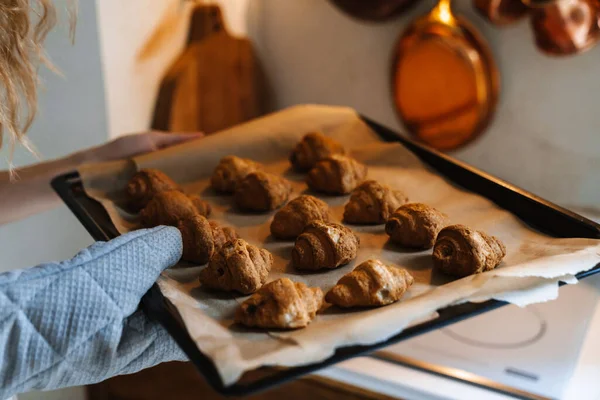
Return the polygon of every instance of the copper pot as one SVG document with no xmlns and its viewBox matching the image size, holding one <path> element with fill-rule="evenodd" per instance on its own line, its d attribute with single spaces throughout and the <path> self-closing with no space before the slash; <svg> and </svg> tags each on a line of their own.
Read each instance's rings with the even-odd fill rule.
<svg viewBox="0 0 600 400">
<path fill-rule="evenodd" d="M 544 52 L 554 55 L 567 55 L 579 53 L 588 50 L 600 40 L 600 0 L 523 0 L 525 4 L 531 7 L 531 21 L 537 46 Z"/>
<path fill-rule="evenodd" d="M 366 21 L 375 22 L 380 22 L 388 20 L 398 15 L 414 6 L 414 5 L 421 0 L 330 0 L 334 5 L 347 14 L 355 18 Z"/>
<path fill-rule="evenodd" d="M 393 95 L 397 112 L 408 132 L 429 145 L 440 150 L 456 149 L 477 137 L 488 125 L 494 115 L 499 93 L 499 74 L 491 52 L 486 42 L 474 27 L 463 18 L 454 15 L 451 8 L 451 0 L 438 0 L 437 5 L 427 14 L 418 18 L 408 26 L 401 36 L 396 46 L 393 67 Z"/>
<path fill-rule="evenodd" d="M 529 9 L 521 0 L 473 0 L 473 5 L 477 11 L 491 22 L 497 25 L 506 25 L 517 21 L 524 17 L 528 13 Z"/>
</svg>

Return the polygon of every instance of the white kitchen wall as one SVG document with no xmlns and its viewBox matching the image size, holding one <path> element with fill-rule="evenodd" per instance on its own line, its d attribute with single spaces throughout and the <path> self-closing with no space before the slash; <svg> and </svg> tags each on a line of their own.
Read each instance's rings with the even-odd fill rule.
<svg viewBox="0 0 600 400">
<path fill-rule="evenodd" d="M 528 23 L 524 21 L 503 29 L 496 28 L 474 13 L 470 0 L 453 1 L 455 10 L 469 19 L 489 41 L 502 74 L 502 91 L 496 117 L 490 129 L 477 141 L 452 155 L 535 193 L 561 204 L 592 207 L 600 204 L 600 113 L 597 108 L 600 100 L 600 46 L 582 55 L 560 59 L 544 56 L 535 49 Z M 390 127 L 402 129 L 392 105 L 390 79 L 392 49 L 399 35 L 411 20 L 429 10 L 436 1 L 423 0 L 415 9 L 395 20 L 382 24 L 363 23 L 349 18 L 325 0 L 251 0 L 249 14 L 249 31 L 265 69 L 274 95 L 274 107 L 281 108 L 300 103 L 322 103 L 348 105 Z"/>
<path fill-rule="evenodd" d="M 105 89 L 107 105 L 109 136 L 113 138 L 124 134 L 144 131 L 148 129 L 154 106 L 154 99 L 162 76 L 169 65 L 182 49 L 187 31 L 189 6 L 185 7 L 181 0 L 103 0 L 96 2 L 103 69 L 106 82 Z"/>
</svg>

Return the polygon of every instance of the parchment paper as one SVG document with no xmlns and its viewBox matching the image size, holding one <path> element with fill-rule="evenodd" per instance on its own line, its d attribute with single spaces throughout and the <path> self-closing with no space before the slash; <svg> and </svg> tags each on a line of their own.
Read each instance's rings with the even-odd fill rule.
<svg viewBox="0 0 600 400">
<path fill-rule="evenodd" d="M 327 291 L 342 276 L 367 259 L 377 258 L 408 269 L 417 281 L 402 301 L 387 307 L 349 312 L 330 308 L 318 316 L 307 328 L 288 332 L 268 332 L 244 329 L 232 323 L 234 309 L 246 298 L 202 289 L 197 280 L 198 266 L 175 267 L 165 272 L 159 281 L 160 288 L 179 310 L 190 334 L 201 350 L 213 360 L 226 384 L 232 384 L 246 371 L 265 365 L 294 366 L 315 362 L 327 358 L 339 346 L 380 342 L 399 332 L 410 324 L 428 317 L 440 308 L 467 301 L 483 301 L 492 298 L 508 301 L 521 306 L 557 298 L 559 280 L 576 284 L 575 274 L 591 268 L 600 261 L 600 241 L 585 239 L 555 239 L 536 232 L 514 216 L 481 197 L 457 188 L 423 165 L 414 155 L 399 144 L 384 143 L 351 109 L 320 106 L 297 106 L 233 128 L 197 141 L 127 161 L 86 167 L 80 171 L 88 194 L 103 203 L 121 233 L 137 228 L 136 218 L 119 208 L 126 182 L 137 168 L 160 168 L 191 192 L 200 193 L 214 208 L 213 219 L 235 227 L 243 239 L 272 251 L 275 261 L 269 280 L 284 276 Z M 272 214 L 242 214 L 234 208 L 231 197 L 215 195 L 209 187 L 208 179 L 221 157 L 232 154 L 264 162 L 270 172 L 282 174 L 294 182 L 294 197 L 305 191 L 304 176 L 290 171 L 287 158 L 294 144 L 306 133 L 317 129 L 337 139 L 351 149 L 352 155 L 369 166 L 368 177 L 403 190 L 412 201 L 427 203 L 446 213 L 452 223 L 461 223 L 497 236 L 506 244 L 507 255 L 501 267 L 487 273 L 454 281 L 431 270 L 431 251 L 408 251 L 389 244 L 382 225 L 369 227 L 351 226 L 360 235 L 361 245 L 357 259 L 347 266 L 323 273 L 299 273 L 290 266 L 292 242 L 275 241 L 270 235 L 269 226 Z M 328 202 L 336 219 L 341 220 L 346 197 L 319 197 Z"/>
</svg>

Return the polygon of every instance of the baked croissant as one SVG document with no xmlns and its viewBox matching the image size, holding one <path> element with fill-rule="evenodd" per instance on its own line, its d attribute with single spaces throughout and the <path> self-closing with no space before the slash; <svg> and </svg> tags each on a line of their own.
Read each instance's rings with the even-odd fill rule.
<svg viewBox="0 0 600 400">
<path fill-rule="evenodd" d="M 211 186 L 217 191 L 223 193 L 233 193 L 238 181 L 250 173 L 264 168 L 261 164 L 249 159 L 242 158 L 231 155 L 222 158 L 215 169 L 211 178 Z"/>
<path fill-rule="evenodd" d="M 307 326 L 315 316 L 323 304 L 323 293 L 319 287 L 307 287 L 304 283 L 294 282 L 287 278 L 281 278 L 267 284 L 240 305 L 235 314 L 235 321 L 249 327 L 273 328 L 278 329 L 288 329 L 301 328 Z"/>
<path fill-rule="evenodd" d="M 293 150 L 290 156 L 290 161 L 295 170 L 302 172 L 310 169 L 320 160 L 328 156 L 335 154 L 345 154 L 345 150 L 343 146 L 335 140 L 324 135 L 318 132 L 313 132 L 305 135 Z"/>
<path fill-rule="evenodd" d="M 321 221 L 328 222 L 330 218 L 329 215 L 328 205 L 323 201 L 315 197 L 308 195 L 301 195 L 287 204 L 276 213 L 270 226 L 270 230 L 273 236 L 280 239 L 294 239 L 299 235 L 307 224 L 313 221 Z"/>
<path fill-rule="evenodd" d="M 180 188 L 174 181 L 165 174 L 159 170 L 153 169 L 142 169 L 135 174 L 129 181 L 126 188 L 126 193 L 129 206 L 136 211 L 144 208 L 147 204 L 157 193 L 170 190 L 176 190 Z"/>
<path fill-rule="evenodd" d="M 327 294 L 325 298 L 327 302 L 346 308 L 350 307 L 371 306 L 384 306 L 398 301 L 413 283 L 414 279 L 405 269 L 392 267 L 384 264 L 378 260 L 368 260 L 358 266 L 351 272 L 343 276 L 338 282 Z"/>
<path fill-rule="evenodd" d="M 292 253 L 292 259 L 294 267 L 301 270 L 316 270 L 326 268 L 332 269 L 347 264 L 356 257 L 359 246 L 359 238 L 348 228 L 342 225 L 334 223 L 327 223 L 320 221 L 313 221 L 306 226 L 303 231 L 296 240 Z"/>
<path fill-rule="evenodd" d="M 261 171 L 257 171 L 249 174 L 244 178 L 238 182 L 235 192 L 234 200 L 240 209 L 248 211 L 265 211 L 274 210 L 286 202 L 292 190 L 290 182 L 279 176 Z"/>
<path fill-rule="evenodd" d="M 191 217 L 179 221 L 177 226 L 181 233 L 183 244 L 183 254 L 182 259 L 198 264 L 204 264 L 208 262 L 213 254 L 221 248 L 225 242 L 235 240 L 239 237 L 233 228 L 219 226 L 216 222 L 207 220 L 204 216 L 197 214 Z"/>
<path fill-rule="evenodd" d="M 388 186 L 372 180 L 367 180 L 354 189 L 344 211 L 344 220 L 349 223 L 360 224 L 380 224 L 385 223 L 393 212 L 400 206 L 408 201 L 408 198 L 400 191 L 392 189 Z"/>
<path fill-rule="evenodd" d="M 458 277 L 464 277 L 472 274 L 476 274 L 492 270 L 499 265 L 506 254 L 506 249 L 503 243 L 496 237 L 488 235 L 481 231 L 475 230 L 463 225 L 454 225 L 443 228 L 438 235 L 433 251 L 433 255 L 434 267 L 447 274 Z"/>
<path fill-rule="evenodd" d="M 307 179 L 307 184 L 312 190 L 328 194 L 348 194 L 362 182 L 366 176 L 367 172 L 367 167 L 352 158 L 341 155 L 333 155 L 319 161 L 309 172 Z"/>
<path fill-rule="evenodd" d="M 187 196 L 192 202 L 192 203 L 199 214 L 203 216 L 208 217 L 210 214 L 212 210 L 210 204 L 202 199 L 200 196 L 193 194 L 188 194 Z"/>
<path fill-rule="evenodd" d="M 228 291 L 236 291 L 246 295 L 254 292 L 260 288 L 266 281 L 273 263 L 273 257 L 271 253 L 264 249 L 251 245 L 242 239 L 237 239 L 225 243 L 212 257 L 209 262 L 207 267 L 200 272 L 199 278 L 202 285 L 210 288 Z"/>
<path fill-rule="evenodd" d="M 409 203 L 398 208 L 391 216 L 388 220 L 385 226 L 386 233 L 390 236 L 390 241 L 406 247 L 429 249 L 433 246 L 440 230 L 443 228 L 446 219 L 446 215 L 434 208 L 421 203 Z"/>
<path fill-rule="evenodd" d="M 239 236 L 236 231 L 232 228 L 227 226 L 223 227 L 214 221 L 209 221 L 212 231 L 213 240 L 215 251 L 219 250 L 226 242 L 233 241 L 239 238 Z"/>
<path fill-rule="evenodd" d="M 197 214 L 204 216 L 208 216 L 211 210 L 209 204 L 205 202 L 195 195 L 189 196 L 177 190 L 173 190 L 157 193 L 140 213 L 142 225 L 146 227 L 152 227 L 160 225 L 164 225 L 177 226 L 180 220 L 190 219 Z"/>
</svg>

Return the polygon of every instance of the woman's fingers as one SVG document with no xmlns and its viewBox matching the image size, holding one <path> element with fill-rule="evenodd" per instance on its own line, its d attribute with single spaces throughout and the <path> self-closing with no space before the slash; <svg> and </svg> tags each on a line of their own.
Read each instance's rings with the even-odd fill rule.
<svg viewBox="0 0 600 400">
<path fill-rule="evenodd" d="M 106 144 L 93 148 L 84 151 L 79 154 L 83 163 L 110 161 L 120 159 L 127 158 L 154 151 L 162 149 L 185 142 L 198 139 L 204 136 L 203 133 L 170 133 L 153 131 L 148 132 L 123 136 Z"/>
<path fill-rule="evenodd" d="M 154 142 L 157 149 L 161 149 L 182 143 L 189 141 L 199 139 L 205 135 L 202 133 L 172 133 L 156 132 L 152 132 Z"/>
</svg>

